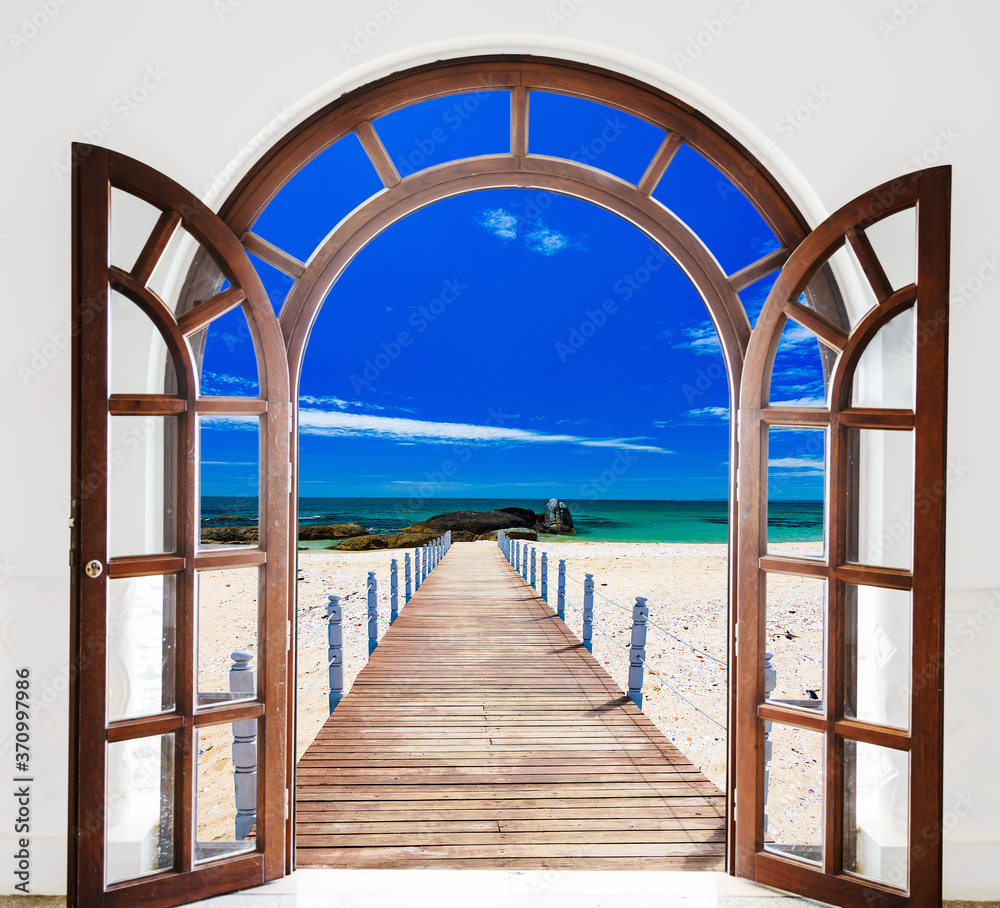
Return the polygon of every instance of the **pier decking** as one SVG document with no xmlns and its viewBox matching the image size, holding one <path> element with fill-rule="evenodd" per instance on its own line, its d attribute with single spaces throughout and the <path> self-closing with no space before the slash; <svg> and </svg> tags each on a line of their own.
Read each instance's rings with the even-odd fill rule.
<svg viewBox="0 0 1000 908">
<path fill-rule="evenodd" d="M 723 869 L 725 849 L 725 797 L 687 760 L 624 694 L 536 592 L 506 562 L 495 545 L 457 542 L 404 608 L 298 765 L 296 865 L 346 868 Z"/>
</svg>

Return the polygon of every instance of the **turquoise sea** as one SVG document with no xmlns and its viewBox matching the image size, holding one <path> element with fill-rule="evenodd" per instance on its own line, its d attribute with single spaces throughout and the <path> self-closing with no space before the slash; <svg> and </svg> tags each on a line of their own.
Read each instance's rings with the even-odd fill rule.
<svg viewBox="0 0 1000 908">
<path fill-rule="evenodd" d="M 578 534 L 572 537 L 562 537 L 560 541 L 712 543 L 726 543 L 728 536 L 728 503 L 724 501 L 679 501 L 615 500 L 577 501 L 563 499 L 569 507 Z M 396 533 L 413 523 L 441 513 L 468 510 L 486 510 L 515 506 L 543 512 L 546 499 L 440 498 L 415 499 L 395 498 L 302 497 L 299 505 L 301 525 L 319 525 L 350 522 L 360 523 L 372 533 L 385 534 Z M 777 501 L 768 505 L 769 538 L 771 542 L 807 542 L 822 540 L 823 518 L 823 501 Z M 244 525 L 257 520 L 257 501 L 255 497 L 204 496 L 202 500 L 202 526 Z M 317 543 L 303 543 L 308 547 L 329 547 L 328 540 Z"/>
</svg>

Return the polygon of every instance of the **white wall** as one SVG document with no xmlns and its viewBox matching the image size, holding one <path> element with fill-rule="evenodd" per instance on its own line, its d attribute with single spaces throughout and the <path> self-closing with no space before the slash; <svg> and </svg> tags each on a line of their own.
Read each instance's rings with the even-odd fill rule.
<svg viewBox="0 0 1000 908">
<path fill-rule="evenodd" d="M 794 0 L 550 0 L 395 0 L 399 10 L 365 48 L 353 46 L 355 31 L 389 0 L 344 0 L 323 4 L 301 0 L 178 0 L 153 5 L 117 0 L 8 0 L 0 14 L 1 143 L 0 252 L 5 329 L 0 334 L 5 427 L 0 492 L 0 650 L 8 692 L 12 665 L 31 666 L 38 706 L 33 745 L 35 891 L 63 892 L 66 794 L 67 518 L 70 416 L 70 180 L 67 165 L 71 140 L 90 140 L 141 158 L 204 196 L 232 162 L 238 175 L 278 135 L 312 109 L 370 78 L 439 56 L 500 50 L 545 53 L 595 62 L 640 76 L 691 100 L 757 150 L 770 138 L 778 148 L 761 152 L 814 221 L 872 185 L 924 164 L 951 163 L 955 168 L 952 352 L 950 387 L 949 610 L 946 897 L 1000 897 L 1000 788 L 991 777 L 1000 743 L 994 692 L 999 683 L 1000 573 L 994 517 L 1000 504 L 1000 472 L 994 468 L 1000 433 L 994 402 L 1000 382 L 1000 357 L 996 357 L 1000 190 L 993 169 L 1000 136 L 994 92 L 999 72 L 995 48 L 1000 6 L 971 0 L 844 0 L 832 5 Z M 0 751 L 5 772 L 10 770 L 11 697 L 0 697 Z M 12 799 L 0 799 L 0 853 L 9 855 L 13 836 Z M 5 859 L 0 864 L 0 893 L 14 883 Z"/>
</svg>

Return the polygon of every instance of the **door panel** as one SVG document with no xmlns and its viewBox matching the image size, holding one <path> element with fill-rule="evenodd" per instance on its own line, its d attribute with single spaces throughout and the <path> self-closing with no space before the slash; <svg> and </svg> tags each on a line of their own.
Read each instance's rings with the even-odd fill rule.
<svg viewBox="0 0 1000 908">
<path fill-rule="evenodd" d="M 814 230 L 791 255 L 770 294 L 751 337 L 741 390 L 740 413 L 739 543 L 736 810 L 738 875 L 840 905 L 939 905 L 941 890 L 942 673 L 944 517 L 950 169 L 935 168 L 887 183 L 847 205 Z M 795 470 L 824 471 L 825 547 L 821 556 L 767 549 L 768 499 L 781 496 L 782 478 Z M 781 632 L 767 608 L 769 584 L 825 585 L 825 604 L 806 633 Z M 810 344 L 823 363 L 822 393 L 805 400 L 775 400 L 776 356 L 790 347 Z M 896 288 L 867 234 L 869 228 L 890 256 L 900 245 L 883 225 L 889 221 L 915 229 L 916 281 Z M 891 270 L 897 284 L 907 268 L 894 259 Z M 809 448 L 803 440 L 813 436 L 824 440 Z M 788 445 L 788 435 L 800 438 L 799 448 Z"/>
<path fill-rule="evenodd" d="M 279 877 L 285 872 L 287 764 L 289 385 L 283 342 L 264 290 L 242 246 L 219 219 L 192 195 L 145 165 L 101 148 L 77 145 L 74 149 L 74 301 L 73 654 L 69 894 L 73 905 L 171 905 Z M 256 419 L 261 439 L 258 476 L 259 545 L 237 548 L 203 547 L 200 541 L 199 419 Z M 202 345 L 191 339 L 236 309 L 243 320 L 259 389 L 252 397 L 200 396 Z M 243 639 L 199 643 L 198 616 L 220 607 L 199 590 L 199 577 L 223 569 L 252 574 L 252 594 L 239 603 Z M 200 298 L 169 306 L 152 287 L 168 287 L 161 268 L 201 255 L 217 263 L 217 279 Z M 233 696 L 228 690 L 228 655 L 245 648 L 256 658 L 256 688 Z M 243 756 L 256 752 L 256 768 L 244 759 L 236 793 L 233 780 L 234 731 Z M 209 828 L 206 818 L 221 811 L 232 831 Z M 116 244 L 115 226 L 130 233 Z M 243 837 L 254 820 L 255 838 Z"/>
</svg>

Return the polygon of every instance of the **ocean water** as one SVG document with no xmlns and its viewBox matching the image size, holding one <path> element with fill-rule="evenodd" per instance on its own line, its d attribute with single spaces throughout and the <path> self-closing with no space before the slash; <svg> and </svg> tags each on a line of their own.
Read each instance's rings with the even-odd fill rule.
<svg viewBox="0 0 1000 908">
<path fill-rule="evenodd" d="M 578 534 L 559 541 L 711 543 L 725 543 L 728 538 L 728 504 L 724 501 L 675 501 L 604 500 L 579 502 L 566 500 Z M 445 512 L 469 510 L 487 510 L 515 506 L 541 512 L 545 508 L 545 499 L 430 498 L 422 500 L 396 498 L 302 497 L 299 502 L 300 525 L 319 525 L 355 522 L 378 534 L 397 533 L 411 524 Z M 770 502 L 768 508 L 769 538 L 770 542 L 810 542 L 823 540 L 823 501 L 794 501 L 790 502 Z M 252 497 L 204 496 L 202 500 L 202 526 L 248 525 L 257 521 L 257 499 Z M 302 543 L 307 547 L 326 548 L 331 542 Z"/>
</svg>

